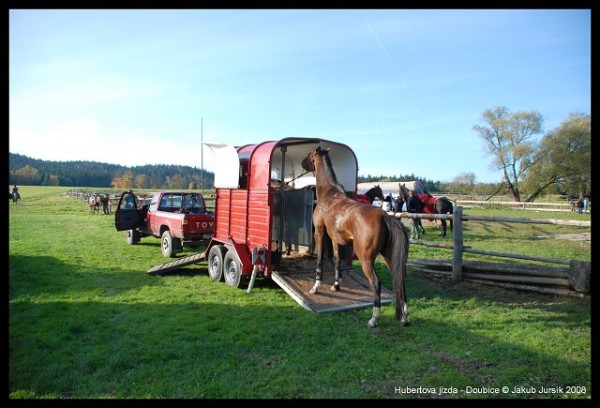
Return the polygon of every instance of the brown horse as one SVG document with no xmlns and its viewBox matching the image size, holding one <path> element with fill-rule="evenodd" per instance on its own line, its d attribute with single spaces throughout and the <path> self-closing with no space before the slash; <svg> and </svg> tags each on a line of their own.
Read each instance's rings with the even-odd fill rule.
<svg viewBox="0 0 600 408">
<path fill-rule="evenodd" d="M 328 235 L 332 239 L 335 271 L 335 282 L 330 290 L 339 291 L 340 273 L 340 246 L 352 244 L 354 252 L 360 261 L 363 271 L 369 282 L 374 295 L 373 312 L 367 326 L 372 328 L 377 326 L 380 314 L 381 298 L 381 283 L 374 266 L 375 259 L 380 252 L 392 274 L 396 301 L 396 318 L 404 325 L 409 323 L 405 286 L 406 263 L 409 243 L 407 230 L 399 220 L 386 214 L 382 209 L 361 203 L 347 196 L 343 187 L 338 182 L 327 151 L 317 147 L 315 151 L 310 152 L 302 162 L 302 168 L 315 173 L 317 203 L 313 213 L 314 237 L 317 250 L 316 282 L 310 292 L 318 294 L 322 276 L 322 258 Z"/>
</svg>

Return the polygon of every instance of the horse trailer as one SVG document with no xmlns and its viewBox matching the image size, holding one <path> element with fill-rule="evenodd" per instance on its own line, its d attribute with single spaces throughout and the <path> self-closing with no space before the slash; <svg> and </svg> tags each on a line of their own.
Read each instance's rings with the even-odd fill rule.
<svg viewBox="0 0 600 408">
<path fill-rule="evenodd" d="M 204 252 L 192 255 L 150 268 L 148 274 L 158 274 L 192 263 L 207 261 L 209 277 L 215 281 L 224 280 L 227 285 L 251 291 L 257 277 L 271 278 L 306 309 L 318 312 L 372 306 L 372 297 L 368 282 L 362 273 L 350 267 L 344 271 L 344 284 L 339 296 L 325 296 L 335 298 L 326 301 L 308 293 L 314 282 L 316 259 L 313 255 L 313 241 L 312 214 L 316 202 L 314 173 L 303 170 L 301 163 L 308 153 L 318 147 L 331 148 L 329 154 L 337 179 L 349 196 L 356 194 L 358 167 L 357 158 L 351 148 L 344 144 L 316 138 L 285 138 L 278 141 L 272 141 L 235 147 L 224 143 L 204 143 L 214 154 L 218 167 L 215 172 L 215 216 L 214 233 Z M 393 302 L 393 295 L 385 288 L 382 292 L 382 303 Z M 324 273 L 323 283 L 327 283 L 327 277 L 334 277 L 332 271 Z"/>
</svg>

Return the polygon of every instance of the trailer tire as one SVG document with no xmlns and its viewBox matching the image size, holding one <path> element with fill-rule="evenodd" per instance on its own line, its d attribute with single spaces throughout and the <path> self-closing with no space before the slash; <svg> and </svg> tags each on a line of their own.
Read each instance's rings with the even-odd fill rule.
<svg viewBox="0 0 600 408">
<path fill-rule="evenodd" d="M 211 279 L 218 282 L 223 280 L 223 273 L 224 249 L 222 245 L 214 245 L 209 252 L 207 261 L 208 265 L 208 273 Z"/>
<path fill-rule="evenodd" d="M 248 281 L 247 277 L 242 276 L 241 272 L 242 268 L 241 262 L 235 250 L 229 250 L 226 254 L 223 263 L 223 272 L 225 281 L 227 285 L 238 288 L 243 288 L 247 287 Z"/>
<path fill-rule="evenodd" d="M 174 249 L 174 241 L 169 230 L 165 230 L 162 235 L 161 240 L 161 250 L 164 257 L 174 257 L 176 253 Z"/>
<path fill-rule="evenodd" d="M 140 242 L 140 236 L 141 238 L 140 232 L 134 229 L 132 229 L 127 231 L 127 243 L 130 245 L 136 244 Z"/>
</svg>

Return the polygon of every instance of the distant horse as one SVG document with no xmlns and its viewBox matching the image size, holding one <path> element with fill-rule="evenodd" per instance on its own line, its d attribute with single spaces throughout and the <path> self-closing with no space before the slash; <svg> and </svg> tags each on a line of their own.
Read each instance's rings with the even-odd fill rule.
<svg viewBox="0 0 600 408">
<path fill-rule="evenodd" d="M 424 206 L 422 212 L 429 214 L 453 214 L 453 203 L 446 197 L 435 198 L 428 193 L 423 193 L 421 194 L 415 193 L 415 196 L 424 203 Z M 447 231 L 447 223 L 445 219 L 441 219 L 440 235 L 445 238 Z M 405 202 L 409 196 L 409 192 L 404 184 L 400 184 L 400 192 Z M 452 219 L 450 219 L 450 229 L 452 230 L 453 226 L 452 223 Z"/>
<path fill-rule="evenodd" d="M 373 313 L 367 325 L 372 328 L 377 326 L 380 315 L 381 297 L 381 283 L 374 266 L 377 255 L 381 253 L 392 275 L 396 302 L 395 316 L 404 325 L 409 324 L 408 308 L 404 281 L 405 277 L 409 243 L 407 230 L 400 220 L 390 216 L 379 208 L 361 203 L 347 196 L 343 186 L 338 182 L 327 151 L 318 147 L 303 159 L 302 166 L 305 170 L 315 173 L 317 203 L 313 213 L 314 236 L 317 252 L 316 281 L 309 293 L 318 293 L 322 278 L 322 261 L 326 236 L 330 237 L 333 244 L 333 249 L 335 272 L 335 282 L 330 290 L 338 291 L 341 278 L 340 265 L 340 247 L 351 244 L 355 253 L 361 264 L 363 272 L 369 281 L 373 296 Z"/>
<path fill-rule="evenodd" d="M 364 194 L 357 194 L 355 198 L 356 201 L 367 204 L 373 204 L 374 200 L 377 198 L 382 201 L 384 200 L 383 191 L 379 185 L 375 185 Z"/>
<path fill-rule="evenodd" d="M 9 200 L 12 199 L 13 203 L 13 205 L 16 205 L 20 199 L 20 193 L 17 191 L 13 192 L 9 192 Z"/>
<path fill-rule="evenodd" d="M 90 207 L 91 213 L 94 214 L 97 212 L 99 213 L 101 204 L 102 204 L 102 200 L 100 195 L 96 194 L 97 195 L 90 195 L 88 199 L 88 203 Z"/>
</svg>

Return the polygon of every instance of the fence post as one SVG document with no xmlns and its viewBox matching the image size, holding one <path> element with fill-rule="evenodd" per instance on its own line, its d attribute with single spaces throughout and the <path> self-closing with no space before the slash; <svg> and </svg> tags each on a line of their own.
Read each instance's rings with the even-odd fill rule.
<svg viewBox="0 0 600 408">
<path fill-rule="evenodd" d="M 463 242 L 462 215 L 463 206 L 456 206 L 452 214 L 453 232 L 453 245 L 454 249 L 453 253 L 452 276 L 452 281 L 456 283 L 463 280 L 462 272 Z"/>
</svg>

